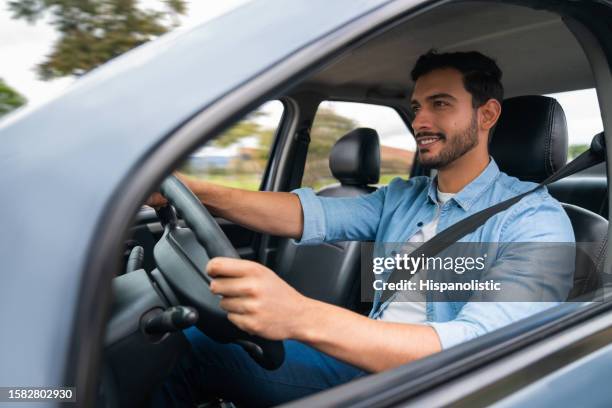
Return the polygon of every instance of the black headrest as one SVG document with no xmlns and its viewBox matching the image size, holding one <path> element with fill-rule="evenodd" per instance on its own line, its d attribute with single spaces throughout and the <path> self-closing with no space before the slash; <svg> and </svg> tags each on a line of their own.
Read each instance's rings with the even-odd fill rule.
<svg viewBox="0 0 612 408">
<path fill-rule="evenodd" d="M 374 184 L 378 182 L 380 173 L 380 156 L 379 137 L 375 130 L 368 128 L 357 128 L 344 136 L 337 141 L 332 149 L 329 160 L 329 166 L 334 177 L 339 180 L 341 184 L 350 185 L 361 185 Z"/>
<path fill-rule="evenodd" d="M 568 142 L 567 126 L 565 115 L 561 106 L 555 99 L 548 97 L 535 95 L 509 98 L 503 102 L 501 115 L 491 140 L 490 153 L 497 163 L 501 171 L 525 181 L 541 182 L 567 162 Z"/>
</svg>

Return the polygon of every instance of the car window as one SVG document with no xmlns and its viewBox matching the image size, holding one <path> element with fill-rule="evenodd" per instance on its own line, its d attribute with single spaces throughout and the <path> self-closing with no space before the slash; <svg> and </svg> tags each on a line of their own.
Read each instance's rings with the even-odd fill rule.
<svg viewBox="0 0 612 408">
<path fill-rule="evenodd" d="M 196 151 L 180 166 L 179 171 L 196 178 L 202 178 L 221 185 L 252 190 L 259 190 L 270 153 L 274 136 L 279 125 L 284 107 L 280 101 L 276 100 L 264 103 L 230 128 L 211 140 L 203 147 Z"/>
<path fill-rule="evenodd" d="M 338 102 L 324 101 L 318 108 L 311 131 L 311 140 L 308 150 L 302 185 L 317 190 L 325 186 L 338 183 L 331 173 L 328 160 L 332 147 L 336 141 L 350 131 L 359 127 L 367 127 L 377 130 L 380 139 L 381 149 L 381 173 L 379 185 L 387 184 L 392 178 L 399 177 L 408 178 L 415 154 L 416 144 L 408 128 L 397 112 L 392 108 L 385 106 L 348 102 Z"/>
<path fill-rule="evenodd" d="M 593 136 L 603 131 L 603 126 L 596 92 L 594 88 L 545 95 L 556 99 L 563 108 L 566 117 L 568 130 L 568 162 L 589 148 Z"/>
</svg>

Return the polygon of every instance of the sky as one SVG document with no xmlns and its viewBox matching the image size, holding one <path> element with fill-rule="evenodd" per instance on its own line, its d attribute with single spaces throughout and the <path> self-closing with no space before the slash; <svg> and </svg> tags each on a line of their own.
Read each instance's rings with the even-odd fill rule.
<svg viewBox="0 0 612 408">
<path fill-rule="evenodd" d="M 0 76 L 12 87 L 27 97 L 29 105 L 35 105 L 43 103 L 66 89 L 75 80 L 71 78 L 63 78 L 51 81 L 40 81 L 33 70 L 50 51 L 57 36 L 53 28 L 45 21 L 40 21 L 33 25 L 21 20 L 11 20 L 7 7 L 7 0 L 0 0 Z M 571 144 L 579 144 L 590 143 L 591 137 L 603 129 L 595 92 L 591 89 L 552 95 L 560 102 L 566 114 Z M 388 108 L 373 109 L 371 105 L 341 103 L 332 105 L 336 112 L 354 119 L 361 126 L 372 127 L 380 133 L 383 145 L 415 149 L 413 140 L 406 141 L 405 129 L 400 129 L 393 112 Z M 202 0 L 188 1 L 188 14 L 183 19 L 179 29 L 183 30 L 221 15 L 247 2 L 249 0 L 224 0 L 220 1 Z M 159 0 L 140 0 L 142 5 L 148 8 L 159 8 L 163 2 Z M 260 119 L 264 122 L 269 121 L 276 115 L 272 114 Z M 278 106 L 269 108 L 278 111 Z"/>
</svg>

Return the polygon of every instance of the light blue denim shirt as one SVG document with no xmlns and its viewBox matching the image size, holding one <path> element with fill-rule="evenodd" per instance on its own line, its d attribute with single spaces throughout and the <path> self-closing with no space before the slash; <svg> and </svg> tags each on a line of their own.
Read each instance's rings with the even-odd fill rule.
<svg viewBox="0 0 612 408">
<path fill-rule="evenodd" d="M 438 208 L 435 178 L 415 177 L 408 180 L 395 178 L 389 184 L 368 195 L 348 198 L 318 197 L 309 187 L 292 191 L 300 198 L 304 217 L 304 226 L 300 244 L 315 244 L 338 241 L 374 241 L 378 243 L 404 243 L 423 226 L 432 221 Z M 475 231 L 459 241 L 464 242 L 510 243 L 540 242 L 545 243 L 574 243 L 574 235 L 571 223 L 560 203 L 551 196 L 545 188 L 540 188 L 506 210 L 495 215 Z M 428 302 L 426 306 L 426 322 L 435 329 L 444 349 L 474 338 L 555 305 L 560 302 Z M 519 180 L 500 171 L 492 158 L 485 170 L 439 209 L 438 233 L 468 216 L 502 201 L 534 188 L 536 184 Z M 565 299 L 572 286 L 574 269 L 574 251 L 569 251 L 557 260 L 547 260 L 546 271 L 542 272 L 542 264 L 534 264 L 533 256 L 499 252 L 490 269 L 502 264 L 514 272 L 513 279 L 527 287 L 558 299 Z M 390 300 L 381 305 L 377 293 L 370 318 L 377 318 Z"/>
</svg>

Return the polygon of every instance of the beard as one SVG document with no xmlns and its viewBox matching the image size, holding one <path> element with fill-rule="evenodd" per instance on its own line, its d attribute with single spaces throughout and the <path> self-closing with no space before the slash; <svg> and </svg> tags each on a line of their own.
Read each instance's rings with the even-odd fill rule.
<svg viewBox="0 0 612 408">
<path fill-rule="evenodd" d="M 454 134 L 449 138 L 445 133 L 438 133 L 422 132 L 416 136 L 438 136 L 443 145 L 440 151 L 436 156 L 430 157 L 424 157 L 419 153 L 419 161 L 422 166 L 428 169 L 439 169 L 444 167 L 451 163 L 478 145 L 478 135 L 477 116 L 474 112 L 469 125 L 465 129 Z"/>
</svg>

